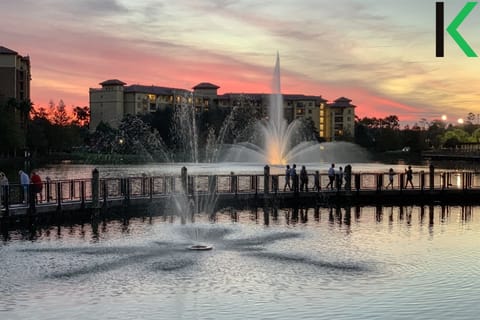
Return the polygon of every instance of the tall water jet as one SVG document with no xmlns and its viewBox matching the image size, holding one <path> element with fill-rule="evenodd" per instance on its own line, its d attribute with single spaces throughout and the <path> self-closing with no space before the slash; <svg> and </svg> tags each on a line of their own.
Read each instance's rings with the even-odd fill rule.
<svg viewBox="0 0 480 320">
<path fill-rule="evenodd" d="M 286 136 L 287 131 L 287 123 L 284 118 L 283 105 L 283 98 L 281 93 L 280 72 L 280 61 L 278 51 L 277 53 L 276 60 L 272 82 L 272 93 L 270 97 L 269 117 L 266 125 L 261 127 L 264 134 L 265 154 L 266 154 L 267 162 L 273 164 L 285 164 L 286 160 L 286 152 L 288 140 L 288 136 Z"/>
<path fill-rule="evenodd" d="M 354 159 L 357 162 L 361 162 L 364 158 L 366 161 L 366 154 L 364 150 L 355 144 L 344 142 L 319 143 L 314 140 L 309 140 L 302 136 L 302 132 L 301 128 L 303 124 L 300 120 L 293 120 L 289 125 L 284 117 L 284 109 L 283 96 L 281 92 L 280 69 L 280 59 L 277 51 L 275 66 L 272 81 L 272 90 L 268 107 L 268 118 L 258 122 L 256 127 L 255 138 L 259 135 L 263 138 L 255 143 L 250 141 L 238 143 L 230 147 L 223 160 L 228 161 L 267 163 L 273 165 L 282 165 L 297 162 L 301 163 L 322 162 L 350 162 Z"/>
</svg>

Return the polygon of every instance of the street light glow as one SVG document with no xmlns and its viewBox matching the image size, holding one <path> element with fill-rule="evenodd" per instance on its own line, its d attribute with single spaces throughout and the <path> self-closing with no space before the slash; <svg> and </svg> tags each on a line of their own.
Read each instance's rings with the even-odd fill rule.
<svg viewBox="0 0 480 320">
<path fill-rule="evenodd" d="M 442 121 L 446 121 L 447 119 L 447 115 L 442 115 L 441 118 Z"/>
<path fill-rule="evenodd" d="M 465 121 L 461 118 L 460 118 L 457 120 L 458 124 L 463 124 L 464 122 Z"/>
</svg>

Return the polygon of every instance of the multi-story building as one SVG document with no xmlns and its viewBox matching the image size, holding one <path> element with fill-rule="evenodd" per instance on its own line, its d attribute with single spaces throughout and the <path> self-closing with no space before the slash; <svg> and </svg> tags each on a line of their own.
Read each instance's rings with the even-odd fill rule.
<svg viewBox="0 0 480 320">
<path fill-rule="evenodd" d="M 0 46 L 0 103 L 8 100 L 12 98 L 17 100 L 18 102 L 30 100 L 30 83 L 31 79 L 30 66 L 30 60 L 28 56 L 22 56 L 12 50 L 2 46 Z"/>
<path fill-rule="evenodd" d="M 181 89 L 154 86 L 134 85 L 126 86 L 126 83 L 116 79 L 111 79 L 100 83 L 101 88 L 89 88 L 91 118 L 90 123 L 90 130 L 94 131 L 100 122 L 107 123 L 116 129 L 125 115 L 130 114 L 134 115 L 139 114 L 144 114 L 168 107 L 173 107 L 181 105 L 191 105 L 192 101 L 192 95 L 190 91 Z"/>
<path fill-rule="evenodd" d="M 267 117 L 271 94 L 261 93 L 226 93 L 218 96 L 219 86 L 211 83 L 204 82 L 194 86 L 192 91 L 181 89 L 154 86 L 132 85 L 128 86 L 122 81 L 114 79 L 100 83 L 102 88 L 90 88 L 91 129 L 93 132 L 101 121 L 108 123 L 113 127 L 117 127 L 123 117 L 128 114 L 144 114 L 171 107 L 177 107 L 181 106 L 194 107 L 197 112 L 207 111 L 211 107 L 227 108 L 242 107 L 260 117 Z M 353 137 L 354 129 L 354 106 L 350 104 L 351 100 L 344 98 L 337 99 L 334 103 L 330 104 L 320 96 L 283 94 L 283 107 L 285 119 L 289 122 L 299 118 L 311 119 L 320 136 L 328 141 L 340 137 Z M 332 124 L 337 129 L 332 131 Z M 331 121 L 332 115 L 335 122 Z"/>
<path fill-rule="evenodd" d="M 332 103 L 326 105 L 324 116 L 325 122 L 325 139 L 328 141 L 333 141 L 337 139 L 347 140 L 349 139 L 353 139 L 354 135 L 355 110 L 356 106 L 351 104 L 351 100 L 345 97 L 341 97 L 337 99 Z"/>
</svg>

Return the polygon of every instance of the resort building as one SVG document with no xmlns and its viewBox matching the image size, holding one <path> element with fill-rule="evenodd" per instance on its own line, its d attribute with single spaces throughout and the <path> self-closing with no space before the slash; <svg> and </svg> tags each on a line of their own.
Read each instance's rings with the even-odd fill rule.
<svg viewBox="0 0 480 320">
<path fill-rule="evenodd" d="M 17 100 L 18 102 L 23 101 L 30 100 L 30 82 L 31 78 L 30 67 L 30 60 L 28 56 L 22 56 L 12 50 L 2 46 L 0 46 L 0 103 L 5 102 L 12 98 Z"/>
<path fill-rule="evenodd" d="M 166 87 L 137 85 L 128 86 L 120 80 L 112 79 L 100 83 L 101 88 L 91 88 L 89 92 L 91 117 L 90 130 L 94 131 L 100 122 L 105 122 L 116 128 L 124 116 L 128 114 L 144 114 L 155 111 L 184 106 L 189 107 L 194 107 L 197 112 L 208 111 L 211 107 L 225 108 L 242 107 L 260 117 L 267 117 L 270 100 L 270 93 L 226 93 L 218 96 L 219 86 L 206 82 L 201 83 L 195 86 L 190 90 Z M 352 139 L 354 132 L 355 106 L 350 104 L 351 100 L 342 97 L 330 104 L 320 96 L 314 96 L 298 94 L 283 94 L 283 101 L 284 116 L 288 122 L 302 118 L 312 121 L 320 137 L 328 141 L 336 139 Z"/>
<path fill-rule="evenodd" d="M 327 105 L 324 112 L 324 117 L 325 139 L 328 141 L 333 141 L 339 139 L 343 140 L 353 138 L 355 130 L 354 124 L 355 120 L 355 110 L 356 106 L 351 104 L 351 100 L 344 97 L 340 97 L 333 102 Z"/>
</svg>

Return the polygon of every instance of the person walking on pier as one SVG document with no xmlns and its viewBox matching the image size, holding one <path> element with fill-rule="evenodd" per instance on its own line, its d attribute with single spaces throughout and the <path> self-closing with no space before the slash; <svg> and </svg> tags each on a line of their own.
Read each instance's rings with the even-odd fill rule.
<svg viewBox="0 0 480 320">
<path fill-rule="evenodd" d="M 330 169 L 329 167 L 328 174 L 329 182 L 326 187 L 328 189 L 330 187 L 332 191 L 334 189 L 335 173 L 335 165 L 336 164 L 332 163 Z"/>
<path fill-rule="evenodd" d="M 414 188 L 412 180 L 413 178 L 413 172 L 410 165 L 409 167 L 408 165 L 408 171 L 407 169 L 405 170 L 406 174 L 406 179 L 405 190 L 410 182 L 412 189 Z"/>
<path fill-rule="evenodd" d="M 8 187 L 9 183 L 8 179 L 4 173 L 5 172 L 0 172 L 0 207 L 3 208 L 4 206 L 4 199 L 8 191 Z"/>
<path fill-rule="evenodd" d="M 43 202 L 43 197 L 42 193 L 43 187 L 43 183 L 39 175 L 34 171 L 33 172 L 32 170 L 30 179 L 31 183 L 31 187 L 34 189 L 32 191 L 35 196 L 35 200 L 38 204 L 37 194 L 38 196 L 39 194 L 40 202 Z"/>
<path fill-rule="evenodd" d="M 308 173 L 307 173 L 305 165 L 302 165 L 302 168 L 300 174 L 300 191 L 304 191 L 308 192 Z"/>
<path fill-rule="evenodd" d="M 393 169 L 394 168 L 390 168 L 388 174 L 389 180 L 389 182 L 386 187 L 387 190 L 390 185 L 392 190 L 393 188 L 393 182 L 395 173 Z"/>
<path fill-rule="evenodd" d="M 321 187 L 320 182 L 320 175 L 318 170 L 315 171 L 314 182 L 314 191 L 320 191 Z"/>
<path fill-rule="evenodd" d="M 293 190 L 294 192 L 298 192 L 299 188 L 299 178 L 296 172 L 296 164 L 293 164 L 292 168 L 291 169 L 291 176 L 293 184 Z"/>
<path fill-rule="evenodd" d="M 285 176 L 285 183 L 283 192 L 284 191 L 285 192 L 288 185 L 289 190 L 291 191 L 292 189 L 290 181 L 291 174 L 291 170 L 289 165 L 286 165 Z"/>
<path fill-rule="evenodd" d="M 29 188 L 30 180 L 29 176 L 22 170 L 19 171 L 20 183 L 22 187 L 23 191 L 23 193 L 22 191 L 23 197 L 22 202 L 25 204 L 28 198 L 28 192 Z"/>
</svg>

